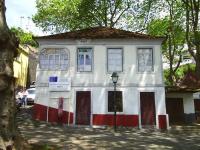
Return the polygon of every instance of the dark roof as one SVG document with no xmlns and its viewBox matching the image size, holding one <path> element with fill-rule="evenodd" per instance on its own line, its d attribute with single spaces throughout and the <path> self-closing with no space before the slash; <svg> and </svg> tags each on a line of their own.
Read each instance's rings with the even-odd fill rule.
<svg viewBox="0 0 200 150">
<path fill-rule="evenodd" d="M 189 70 L 185 75 L 181 81 L 175 86 L 170 86 L 166 87 L 166 92 L 170 93 L 171 92 L 190 92 L 192 93 L 200 91 L 200 77 L 199 77 L 193 72 Z"/>
<path fill-rule="evenodd" d="M 79 30 L 68 32 L 56 34 L 44 36 L 34 37 L 37 39 L 121 39 L 125 38 L 134 39 L 159 39 L 164 40 L 164 37 L 160 37 L 152 36 L 144 34 L 137 32 L 126 31 L 124 30 L 112 28 L 106 27 L 92 27 L 94 28 L 90 28 Z"/>
<path fill-rule="evenodd" d="M 183 87 L 186 87 L 196 89 L 200 89 L 200 77 L 197 76 L 194 72 L 189 70 L 185 75 L 181 81 L 180 81 L 179 85 Z"/>
</svg>

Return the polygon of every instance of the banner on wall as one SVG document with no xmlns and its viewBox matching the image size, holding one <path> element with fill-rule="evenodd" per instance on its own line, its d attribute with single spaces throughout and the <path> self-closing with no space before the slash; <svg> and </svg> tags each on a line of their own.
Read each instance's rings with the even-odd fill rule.
<svg viewBox="0 0 200 150">
<path fill-rule="evenodd" d="M 49 91 L 70 91 L 71 89 L 71 79 L 69 78 L 64 78 L 66 79 L 59 78 L 56 76 L 52 76 L 50 77 L 49 78 Z"/>
</svg>

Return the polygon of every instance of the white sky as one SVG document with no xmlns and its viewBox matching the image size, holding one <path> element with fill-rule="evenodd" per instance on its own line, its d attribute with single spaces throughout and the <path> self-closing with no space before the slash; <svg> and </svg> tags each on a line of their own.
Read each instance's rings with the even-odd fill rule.
<svg viewBox="0 0 200 150">
<path fill-rule="evenodd" d="M 20 27 L 25 30 L 27 31 L 31 31 L 34 35 L 42 35 L 44 34 L 40 29 L 36 27 L 34 23 L 33 23 L 31 18 L 33 14 L 35 14 L 37 10 L 36 9 L 36 5 L 35 1 L 37 0 L 5 0 L 6 8 L 6 17 L 7 23 L 9 27 Z"/>
</svg>

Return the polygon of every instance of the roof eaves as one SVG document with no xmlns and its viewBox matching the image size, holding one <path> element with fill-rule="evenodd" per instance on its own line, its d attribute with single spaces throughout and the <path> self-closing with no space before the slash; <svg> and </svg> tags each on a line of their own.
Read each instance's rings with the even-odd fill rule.
<svg viewBox="0 0 200 150">
<path fill-rule="evenodd" d="M 166 93 L 192 93 L 199 92 L 200 90 L 200 88 L 191 88 L 185 87 L 171 86 L 167 86 L 166 88 L 165 86 Z"/>
<path fill-rule="evenodd" d="M 91 28 L 79 30 L 62 33 L 60 33 L 52 35 L 42 36 L 35 37 L 33 38 L 37 40 L 42 39 L 125 39 L 123 38 L 130 39 L 150 39 L 154 40 L 158 39 L 162 41 L 166 38 L 164 37 L 158 36 L 154 36 L 143 34 L 138 32 L 134 32 L 118 29 L 102 27 L 97 27 L 95 28 Z"/>
</svg>

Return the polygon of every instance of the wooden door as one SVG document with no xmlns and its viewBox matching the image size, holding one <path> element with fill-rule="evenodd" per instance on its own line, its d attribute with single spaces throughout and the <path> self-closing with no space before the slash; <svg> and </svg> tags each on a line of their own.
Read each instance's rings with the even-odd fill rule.
<svg viewBox="0 0 200 150">
<path fill-rule="evenodd" d="M 184 115 L 183 100 L 182 98 L 166 98 L 166 111 L 169 117 L 169 123 L 172 124 L 180 124 L 184 123 Z"/>
<path fill-rule="evenodd" d="M 141 116 L 141 124 L 144 125 L 154 125 L 156 124 L 155 117 L 155 99 L 154 92 L 141 92 L 140 95 L 140 100 Z"/>
<path fill-rule="evenodd" d="M 91 109 L 91 92 L 89 91 L 77 91 L 76 94 L 76 124 L 79 125 L 90 125 L 90 121 Z"/>
<path fill-rule="evenodd" d="M 200 99 L 194 99 L 195 113 L 200 113 Z"/>
</svg>

